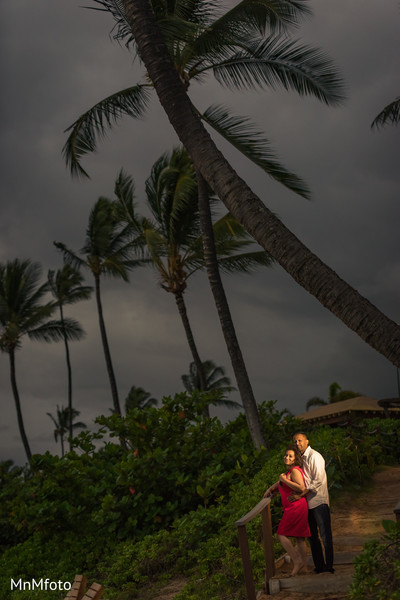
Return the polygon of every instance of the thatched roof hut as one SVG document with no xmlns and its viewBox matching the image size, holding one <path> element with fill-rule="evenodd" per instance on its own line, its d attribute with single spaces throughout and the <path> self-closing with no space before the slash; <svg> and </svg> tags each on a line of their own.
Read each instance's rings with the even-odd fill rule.
<svg viewBox="0 0 400 600">
<path fill-rule="evenodd" d="M 400 417 L 400 408 L 393 406 L 393 398 L 387 406 L 383 401 L 379 401 L 365 396 L 359 396 L 353 398 L 320 406 L 301 414 L 297 417 L 307 424 L 327 424 L 332 425 L 339 424 L 343 424 L 347 422 L 372 417 Z"/>
</svg>

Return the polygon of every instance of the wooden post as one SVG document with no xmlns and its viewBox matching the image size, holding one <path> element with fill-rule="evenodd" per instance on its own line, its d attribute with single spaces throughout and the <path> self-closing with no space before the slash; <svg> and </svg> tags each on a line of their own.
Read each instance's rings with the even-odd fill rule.
<svg viewBox="0 0 400 600">
<path fill-rule="evenodd" d="M 246 528 L 247 526 L 243 525 L 238 527 L 238 532 L 239 544 L 241 552 L 247 595 L 248 600 L 256 600 L 256 596 L 254 583 L 251 562 L 250 554 L 247 535 Z"/>
<path fill-rule="evenodd" d="M 104 590 L 103 586 L 97 583 L 93 583 L 88 590 L 82 600 L 98 600 L 102 597 Z"/>
<path fill-rule="evenodd" d="M 263 543 L 264 548 L 265 566 L 265 589 L 266 593 L 269 593 L 269 581 L 275 574 L 275 566 L 273 545 L 272 530 L 272 524 L 270 504 L 269 503 L 261 513 L 262 519 Z"/>
<path fill-rule="evenodd" d="M 78 574 L 75 578 L 70 590 L 64 600 L 100 600 L 103 594 L 104 590 L 103 586 L 97 583 L 93 583 L 89 588 L 85 595 L 85 591 L 87 584 L 87 577 Z"/>
<path fill-rule="evenodd" d="M 85 592 L 87 584 L 87 578 L 82 575 L 76 575 L 73 583 L 70 590 L 64 600 L 81 600 Z"/>
<path fill-rule="evenodd" d="M 272 529 L 270 505 L 271 498 L 264 498 L 248 513 L 234 524 L 238 527 L 239 547 L 240 545 L 247 595 L 247 600 L 256 600 L 256 596 L 252 570 L 250 554 L 246 529 L 246 524 L 261 513 L 262 517 L 263 543 L 265 562 L 265 570 L 266 592 L 269 593 L 269 579 L 273 576 L 275 571 L 273 550 Z"/>
</svg>

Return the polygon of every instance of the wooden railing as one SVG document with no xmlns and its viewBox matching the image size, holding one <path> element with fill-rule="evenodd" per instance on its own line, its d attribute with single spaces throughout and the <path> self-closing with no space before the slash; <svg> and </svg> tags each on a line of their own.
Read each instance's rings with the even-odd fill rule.
<svg viewBox="0 0 400 600">
<path fill-rule="evenodd" d="M 399 521 L 400 519 L 400 500 L 399 502 L 396 506 L 393 511 L 395 515 L 396 521 Z"/>
<path fill-rule="evenodd" d="M 262 527 L 263 543 L 265 562 L 265 576 L 264 585 L 266 593 L 269 593 L 269 580 L 274 576 L 275 571 L 273 545 L 271 513 L 270 507 L 271 499 L 266 497 L 260 501 L 252 510 L 235 523 L 238 529 L 239 544 L 241 552 L 247 595 L 248 600 L 256 600 L 256 594 L 252 569 L 250 553 L 246 528 L 246 524 L 248 523 L 260 514 L 262 519 Z"/>
</svg>

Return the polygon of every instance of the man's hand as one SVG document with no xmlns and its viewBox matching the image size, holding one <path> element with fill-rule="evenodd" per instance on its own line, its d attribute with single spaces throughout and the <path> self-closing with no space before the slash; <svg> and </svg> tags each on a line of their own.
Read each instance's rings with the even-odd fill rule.
<svg viewBox="0 0 400 600">
<path fill-rule="evenodd" d="M 289 502 L 296 502 L 307 494 L 307 490 L 302 491 L 304 492 L 292 492 L 288 497 Z"/>
</svg>

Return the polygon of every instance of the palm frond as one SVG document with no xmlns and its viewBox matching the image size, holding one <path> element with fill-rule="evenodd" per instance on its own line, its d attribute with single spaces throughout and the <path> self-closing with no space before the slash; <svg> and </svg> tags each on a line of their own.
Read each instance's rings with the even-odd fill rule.
<svg viewBox="0 0 400 600">
<path fill-rule="evenodd" d="M 261 168 L 271 177 L 286 187 L 305 198 L 310 198 L 310 192 L 308 188 L 301 178 L 287 170 L 284 166 L 279 163 L 271 149 L 270 143 L 256 127 L 248 117 L 235 116 L 231 114 L 228 108 L 223 106 L 210 106 L 200 117 L 217 132 L 228 141 L 240 152 L 255 164 Z"/>
<path fill-rule="evenodd" d="M 113 204 L 115 211 L 115 217 L 117 221 L 130 227 L 133 245 L 138 244 L 140 247 L 140 239 L 141 231 L 140 216 L 136 214 L 135 189 L 135 183 L 133 178 L 121 169 L 115 181 L 114 192 L 116 200 Z"/>
<path fill-rule="evenodd" d="M 201 73 L 212 68 L 217 64 L 229 59 L 234 53 L 242 48 L 247 42 L 251 43 L 254 38 L 265 37 L 267 31 L 271 34 L 281 35 L 289 28 L 297 25 L 301 16 L 311 13 L 303 0 L 299 2 L 288 0 L 241 0 L 243 1 L 222 14 L 205 28 L 200 28 L 198 33 L 187 45 L 182 55 L 190 78 L 198 78 Z"/>
<path fill-rule="evenodd" d="M 302 95 L 312 95 L 322 102 L 331 105 L 339 104 L 344 98 L 344 88 L 342 79 L 330 58 L 325 55 L 320 49 L 298 44 L 296 40 L 290 40 L 277 37 L 271 37 L 264 40 L 256 39 L 230 58 L 213 67 L 214 75 L 219 82 L 230 89 L 238 89 L 245 90 L 269 87 L 274 89 L 280 86 L 287 90 L 292 90 Z"/>
<path fill-rule="evenodd" d="M 173 10 L 174 14 L 181 19 L 205 26 L 208 26 L 217 16 L 220 9 L 220 2 L 213 0 L 175 0 Z"/>
<path fill-rule="evenodd" d="M 62 252 L 64 261 L 73 268 L 77 270 L 84 266 L 87 266 L 85 261 L 81 258 L 75 253 L 71 250 L 63 243 L 54 241 L 53 244 L 56 248 Z"/>
<path fill-rule="evenodd" d="M 213 34 L 225 35 L 228 32 L 236 36 L 252 34 L 256 32 L 261 35 L 265 35 L 266 31 L 280 33 L 290 27 L 297 26 L 301 17 L 312 13 L 304 1 L 279 0 L 243 0 L 219 17 L 208 30 L 213 30 Z"/>
<path fill-rule="evenodd" d="M 73 304 L 79 301 L 89 299 L 93 290 L 91 286 L 82 285 L 84 279 L 81 273 L 68 264 L 64 264 L 61 269 L 48 271 L 48 281 L 51 292 L 56 300 L 58 305 L 62 306 L 66 304 Z"/>
<path fill-rule="evenodd" d="M 90 177 L 80 164 L 81 159 L 85 154 L 96 151 L 97 139 L 105 136 L 106 130 L 111 128 L 121 118 L 126 115 L 135 118 L 142 118 L 149 102 L 149 84 L 139 84 L 118 92 L 104 99 L 86 112 L 65 131 L 70 133 L 63 149 L 63 155 L 73 176 Z"/>
<path fill-rule="evenodd" d="M 64 335 L 66 334 L 68 340 L 80 340 L 84 333 L 79 323 L 71 319 L 65 319 L 64 322 L 57 320 L 48 321 L 36 328 L 32 329 L 27 332 L 30 339 L 34 341 L 56 342 L 64 340 Z"/>
<path fill-rule="evenodd" d="M 400 96 L 396 100 L 387 105 L 377 116 L 371 124 L 371 128 L 378 128 L 383 126 L 387 124 L 398 124 L 400 121 Z"/>
<path fill-rule="evenodd" d="M 243 273 L 250 273 L 260 266 L 265 266 L 270 267 L 274 261 L 272 257 L 265 251 L 257 251 L 255 252 L 248 252 L 240 254 L 236 254 L 231 256 L 222 257 L 218 259 L 218 264 L 221 271 L 228 274 L 240 272 Z"/>
<path fill-rule="evenodd" d="M 123 0 L 94 0 L 92 1 L 104 7 L 103 8 L 89 7 L 85 8 L 111 13 L 115 21 L 115 24 L 111 32 L 112 33 L 115 31 L 113 38 L 118 41 L 125 39 L 125 45 L 128 46 L 134 43 L 134 37 L 126 17 L 125 9 Z"/>
</svg>

